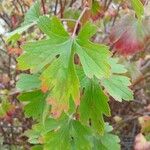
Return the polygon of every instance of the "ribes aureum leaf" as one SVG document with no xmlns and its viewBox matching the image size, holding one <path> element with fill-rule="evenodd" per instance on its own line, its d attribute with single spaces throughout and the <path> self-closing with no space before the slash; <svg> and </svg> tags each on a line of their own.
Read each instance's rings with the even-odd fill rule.
<svg viewBox="0 0 150 150">
<path fill-rule="evenodd" d="M 62 113 L 60 112 L 68 110 L 70 96 L 73 98 L 76 105 L 79 105 L 79 83 L 78 79 L 74 65 L 74 54 L 76 53 L 79 55 L 83 69 L 86 75 L 91 78 L 95 76 L 98 78 L 107 77 L 110 75 L 110 66 L 108 60 L 110 54 L 107 46 L 95 44 L 89 41 L 92 35 L 96 33 L 96 28 L 91 23 L 87 23 L 79 33 L 78 37 L 70 37 L 68 33 L 65 30 L 61 22 L 55 17 L 51 19 L 45 16 L 39 18 L 38 25 L 41 30 L 46 34 L 48 39 L 35 42 L 29 43 L 23 46 L 24 52 L 18 59 L 18 67 L 22 70 L 30 69 L 32 73 L 40 72 L 41 74 L 40 78 L 42 81 L 42 87 L 46 87 L 50 92 L 48 99 L 49 102 L 52 106 L 52 113 L 57 116 L 58 116 Z"/>
<path fill-rule="evenodd" d="M 127 72 L 127 70 L 124 65 L 118 63 L 119 59 L 120 58 L 110 58 L 109 61 L 111 68 L 111 72 L 114 73 L 122 74 Z"/>
<path fill-rule="evenodd" d="M 30 74 L 20 74 L 19 77 L 19 81 L 18 81 L 16 86 L 17 88 L 20 92 L 24 92 L 37 89 L 40 89 L 41 83 L 40 78 L 39 80 L 39 75 L 37 74 L 32 75 Z"/>
<path fill-rule="evenodd" d="M 33 91 L 25 93 L 23 93 L 20 95 L 18 97 L 19 100 L 25 103 L 24 112 L 25 110 L 25 115 L 28 117 L 33 117 L 35 119 L 41 119 L 42 117 L 43 112 L 45 108 L 46 103 L 46 99 L 45 101 L 47 95 L 42 93 L 40 90 L 36 90 L 38 91 Z"/>
<path fill-rule="evenodd" d="M 122 101 L 122 99 L 127 101 L 132 100 L 133 100 L 133 93 L 129 88 L 128 86 L 132 85 L 131 84 L 129 78 L 121 75 L 116 75 L 114 74 L 112 75 L 108 78 L 106 78 L 102 80 L 101 79 L 101 84 L 105 87 L 106 91 L 116 100 L 118 101 Z"/>
<path fill-rule="evenodd" d="M 42 122 L 33 125 L 32 128 L 32 130 L 29 130 L 25 132 L 25 135 L 29 138 L 28 142 L 29 140 L 29 143 L 34 144 L 42 144 L 42 141 L 41 141 L 43 137 L 44 136 L 48 133 L 59 127 L 59 121 L 55 120 L 57 119 L 47 118 L 47 121 L 46 119 L 45 124 L 41 123 Z"/>
<path fill-rule="evenodd" d="M 68 118 L 68 117 L 61 121 L 59 125 L 60 125 L 58 129 L 50 132 L 46 135 L 45 136 L 45 143 L 44 150 L 59 150 L 63 149 L 68 150 L 82 150 L 86 149 L 87 150 L 91 150 L 92 145 L 89 139 L 90 133 L 91 133 L 90 129 L 85 126 L 83 126 L 79 121 L 72 119 L 74 118 Z"/>
<path fill-rule="evenodd" d="M 63 27 L 63 26 L 59 20 L 55 17 L 54 17 L 50 20 L 49 18 L 44 16 L 39 19 L 38 25 L 42 31 L 48 35 L 48 39 L 37 42 L 30 43 L 24 46 L 25 53 L 21 56 L 18 59 L 18 64 L 19 68 L 23 70 L 27 69 L 31 69 L 32 72 L 42 71 L 40 70 L 43 69 L 41 75 L 40 79 L 42 80 L 42 86 L 47 86 L 50 91 L 51 89 L 51 92 L 48 97 L 49 101 L 49 103 L 53 106 L 52 109 L 52 113 L 56 115 L 58 117 L 63 110 L 68 110 L 69 100 L 70 96 L 72 96 L 76 104 L 79 104 L 79 82 L 75 71 L 73 62 L 74 58 L 74 53 L 72 48 L 73 42 L 73 41 Z M 32 58 L 32 61 L 28 61 L 31 60 Z"/>
<path fill-rule="evenodd" d="M 40 2 L 38 1 L 36 1 L 31 7 L 25 15 L 24 21 L 21 26 L 21 27 L 18 28 L 12 32 L 11 31 L 8 35 L 8 41 L 14 40 L 13 39 L 14 37 L 15 39 L 16 35 L 20 34 L 32 26 L 36 24 L 39 17 L 41 15 L 40 10 Z"/>
<path fill-rule="evenodd" d="M 108 102 L 108 98 L 107 97 L 103 92 L 97 81 L 98 80 L 91 80 L 87 79 L 88 81 L 86 83 L 84 91 L 83 99 L 81 101 L 80 108 L 80 112 L 81 122 L 82 120 L 85 124 L 90 125 L 99 133 L 102 133 L 104 130 L 104 122 L 103 115 L 109 116 L 110 114 L 110 110 Z"/>
<path fill-rule="evenodd" d="M 46 85 L 50 90 L 51 88 L 51 92 L 49 96 L 49 103 L 54 106 L 52 108 L 52 113 L 54 113 L 57 117 L 57 115 L 59 116 L 61 112 L 61 111 L 70 109 L 69 108 L 69 99 L 71 94 L 77 106 L 78 104 L 79 106 L 79 82 L 73 65 L 73 61 L 72 57 L 71 57 L 69 62 L 66 62 L 68 66 L 65 67 L 64 64 L 67 59 L 68 58 L 62 57 L 61 56 L 54 62 L 41 74 L 42 84 Z"/>
<path fill-rule="evenodd" d="M 87 23 L 82 29 L 79 34 L 76 40 L 74 46 L 75 44 L 75 52 L 78 54 L 85 73 L 89 78 L 93 78 L 93 76 L 96 76 L 97 78 L 101 78 L 105 76 L 108 77 L 110 74 L 110 67 L 108 61 L 109 56 L 110 58 L 110 53 L 107 46 L 102 45 L 93 43 L 89 41 L 89 39 L 94 33 L 95 35 L 95 25 L 94 27 L 91 23 Z"/>
<path fill-rule="evenodd" d="M 97 135 L 93 138 L 93 146 L 94 144 L 93 150 L 120 150 L 120 143 L 119 145 L 120 139 L 119 140 L 118 136 L 115 135 L 111 133 L 110 133 L 113 129 L 111 126 L 106 123 L 105 126 L 105 131 L 104 135 L 101 136 Z"/>
<path fill-rule="evenodd" d="M 109 94 L 110 95 L 116 100 L 120 101 L 125 100 L 130 101 L 128 100 L 133 100 L 133 93 L 129 87 L 127 87 L 131 85 L 130 80 L 129 78 L 123 75 L 123 73 L 126 73 L 127 71 L 123 65 L 118 63 L 118 59 L 116 58 L 110 58 L 109 61 L 111 67 L 111 71 L 112 73 L 110 77 L 108 78 L 103 78 L 101 81 L 101 83 Z"/>
<path fill-rule="evenodd" d="M 36 42 L 29 43 L 23 46 L 23 48 L 25 51 L 25 52 L 22 56 L 18 58 L 18 65 L 21 70 L 31 69 L 31 71 L 36 72 L 41 70 L 44 66 L 49 64 L 51 63 L 53 59 L 55 59 L 57 55 L 67 53 L 67 50 L 71 51 L 70 49 L 72 45 L 72 40 L 70 39 L 68 34 L 64 29 L 62 25 L 59 20 L 55 17 L 54 17 L 50 20 L 48 17 L 44 16 L 42 18 L 41 16 L 38 22 L 38 25 L 42 31 L 47 34 L 49 38 L 45 40 L 43 40 Z M 57 28 L 58 29 L 59 27 L 60 31 L 58 32 Z M 70 55 L 69 54 L 68 52 L 68 58 Z"/>
</svg>

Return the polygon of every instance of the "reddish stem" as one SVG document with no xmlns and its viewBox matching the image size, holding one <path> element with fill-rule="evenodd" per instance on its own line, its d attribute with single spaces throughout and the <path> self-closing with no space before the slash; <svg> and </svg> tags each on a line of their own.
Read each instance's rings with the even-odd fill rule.
<svg viewBox="0 0 150 150">
<path fill-rule="evenodd" d="M 44 15 L 45 14 L 46 14 L 45 1 L 46 0 L 41 0 L 42 7 Z"/>
</svg>

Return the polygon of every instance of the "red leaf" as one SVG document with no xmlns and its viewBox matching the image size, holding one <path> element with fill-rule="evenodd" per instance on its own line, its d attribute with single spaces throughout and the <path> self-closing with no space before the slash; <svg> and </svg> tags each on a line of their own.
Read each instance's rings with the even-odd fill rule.
<svg viewBox="0 0 150 150">
<path fill-rule="evenodd" d="M 144 49 L 145 43 L 149 35 L 149 31 L 148 33 L 147 28 L 149 24 L 149 22 L 148 21 L 144 21 L 141 23 L 132 15 L 127 15 L 122 18 L 116 24 L 112 29 L 110 36 L 110 43 L 113 44 L 114 48 L 119 53 L 123 55 L 128 55 L 133 54 Z"/>
</svg>

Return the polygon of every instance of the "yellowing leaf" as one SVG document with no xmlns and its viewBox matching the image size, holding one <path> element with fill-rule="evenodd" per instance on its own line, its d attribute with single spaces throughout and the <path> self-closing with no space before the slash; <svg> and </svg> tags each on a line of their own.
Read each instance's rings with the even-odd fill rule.
<svg viewBox="0 0 150 150">
<path fill-rule="evenodd" d="M 80 86 L 79 84 L 78 77 L 76 74 L 76 70 L 74 66 L 74 55 L 76 52 L 79 56 L 85 73 L 87 77 L 93 78 L 95 76 L 99 78 L 110 75 L 110 66 L 108 60 L 110 56 L 110 52 L 108 51 L 108 47 L 90 42 L 89 40 L 94 33 L 95 35 L 96 29 L 91 23 L 87 23 L 80 32 L 78 37 L 74 38 L 70 37 L 68 33 L 65 30 L 61 22 L 55 17 L 51 19 L 45 16 L 39 18 L 38 25 L 41 30 L 48 36 L 48 39 L 30 43 L 23 46 L 24 52 L 18 59 L 18 65 L 21 70 L 25 70 L 30 69 L 34 73 L 41 72 L 42 88 L 46 92 L 48 89 L 50 92 L 48 99 L 52 107 L 52 113 L 59 117 L 62 111 L 67 111 L 69 106 L 69 100 L 71 96 L 74 100 L 76 107 L 80 102 L 80 94 L 79 90 Z"/>
</svg>

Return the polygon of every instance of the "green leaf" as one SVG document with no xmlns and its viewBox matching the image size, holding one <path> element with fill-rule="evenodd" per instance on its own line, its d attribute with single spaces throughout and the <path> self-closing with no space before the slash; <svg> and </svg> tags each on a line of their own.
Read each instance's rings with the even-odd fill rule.
<svg viewBox="0 0 150 150">
<path fill-rule="evenodd" d="M 127 72 L 127 71 L 124 65 L 118 63 L 119 59 L 117 58 L 110 58 L 109 61 L 111 68 L 112 73 L 122 74 Z"/>
<path fill-rule="evenodd" d="M 42 92 L 38 90 L 36 91 L 29 92 L 25 93 L 22 93 L 22 94 L 18 96 L 18 99 L 23 102 L 26 102 L 27 103 L 24 108 L 25 114 L 28 117 L 33 117 L 35 119 L 41 119 L 46 103 L 46 101 L 45 100 L 47 95 L 42 93 Z"/>
<path fill-rule="evenodd" d="M 30 43 L 24 46 L 25 53 L 21 56 L 18 59 L 18 65 L 20 69 L 24 70 L 29 69 L 33 72 L 37 72 L 42 70 L 41 74 L 42 86 L 47 86 L 50 91 L 51 89 L 51 93 L 48 97 L 49 100 L 52 105 L 52 113 L 56 114 L 56 116 L 60 114 L 63 110 L 68 110 L 69 100 L 70 96 L 72 96 L 76 104 L 80 103 L 79 102 L 79 83 L 78 78 L 75 71 L 74 64 L 74 53 L 72 48 L 73 42 L 73 40 L 71 39 L 61 23 L 56 17 L 53 17 L 50 22 L 50 20 L 48 17 L 44 16 L 45 17 L 40 17 L 38 24 L 38 25 L 43 32 L 47 34 L 49 39 L 38 42 Z"/>
<path fill-rule="evenodd" d="M 79 35 L 76 39 L 74 43 L 75 52 L 79 55 L 80 60 L 83 67 L 83 69 L 87 77 L 92 78 L 95 76 L 98 78 L 107 77 L 111 76 L 110 75 L 110 66 L 108 62 L 108 58 L 110 57 L 110 53 L 107 46 L 98 44 L 95 44 L 89 41 L 89 39 L 87 39 L 95 33 L 95 27 L 89 23 L 87 23 L 82 29 L 79 34 Z M 93 32 L 88 32 L 91 31 Z"/>
<path fill-rule="evenodd" d="M 41 77 L 44 85 L 46 84 L 49 88 L 50 89 L 52 89 L 49 97 L 50 99 L 55 100 L 56 104 L 52 110 L 53 113 L 57 113 L 57 111 L 61 112 L 61 106 L 68 110 L 68 108 L 65 108 L 69 106 L 69 99 L 71 94 L 76 104 L 79 104 L 79 83 L 73 64 L 72 59 L 69 61 L 72 61 L 68 63 L 68 68 L 63 67 L 62 63 L 63 64 L 65 60 L 66 59 L 61 59 L 61 57 L 54 62 L 42 73 Z M 56 110 L 59 108 L 56 108 L 60 106 L 60 110 Z M 51 103 L 53 103 L 52 101 Z"/>
<path fill-rule="evenodd" d="M 131 84 L 128 77 L 123 76 L 119 75 L 111 75 L 111 77 L 110 78 L 106 78 L 102 80 L 101 79 L 101 84 L 104 86 L 107 91 L 114 99 L 118 101 L 122 101 L 122 99 L 127 100 L 125 101 L 133 100 L 133 92 L 127 87 L 131 85 Z"/>
<path fill-rule="evenodd" d="M 21 34 L 15 33 L 17 34 L 12 34 L 12 36 L 11 36 L 7 39 L 7 43 L 11 42 L 12 46 L 13 45 L 17 42 L 18 39 L 19 41 L 20 35 Z"/>
<path fill-rule="evenodd" d="M 40 89 L 41 83 L 40 78 L 39 80 L 39 75 L 37 74 L 32 75 L 30 74 L 20 74 L 19 77 L 19 81 L 18 81 L 16 86 L 19 91 L 22 92 L 33 90 L 38 89 Z"/>
<path fill-rule="evenodd" d="M 23 26 L 28 24 L 31 23 L 36 22 L 41 14 L 40 11 L 40 4 L 39 0 L 37 0 L 30 8 L 26 14 L 24 20 L 24 22 L 22 24 Z"/>
<path fill-rule="evenodd" d="M 108 102 L 108 98 L 107 97 L 103 92 L 97 81 L 98 80 L 88 80 L 88 82 L 86 84 L 84 91 L 83 99 L 81 101 L 80 107 L 81 121 L 89 125 L 89 121 L 90 119 L 90 123 L 93 128 L 96 129 L 97 132 L 102 133 L 104 130 L 104 124 L 103 115 L 110 116 L 110 110 Z"/>
<path fill-rule="evenodd" d="M 57 128 L 59 127 L 59 121 L 56 120 L 51 118 L 48 118 L 45 122 L 44 126 L 42 122 L 41 122 L 32 126 L 32 129 L 25 132 L 25 134 L 29 139 L 28 141 L 32 144 L 40 144 L 41 141 L 39 140 L 43 138 L 43 136 L 44 136 L 51 131 L 52 131 Z"/>
<path fill-rule="evenodd" d="M 39 1 L 36 1 L 31 7 L 28 11 L 25 16 L 24 21 L 21 26 L 22 27 L 20 27 L 13 31 L 8 34 L 8 38 L 7 40 L 8 42 L 13 40 L 16 36 L 16 34 L 20 34 L 32 26 L 36 24 L 38 19 L 41 14 L 40 13 L 40 5 Z"/>
<path fill-rule="evenodd" d="M 97 31 L 97 27 L 91 23 L 89 21 L 82 29 L 79 33 L 78 35 L 78 39 L 86 40 L 86 41 L 90 39 L 88 38 L 91 38 Z"/>
<path fill-rule="evenodd" d="M 69 35 L 64 28 L 62 24 L 58 19 L 59 18 L 53 17 L 51 18 L 53 19 L 49 19 L 49 18 L 45 16 L 41 16 L 39 19 L 38 23 L 38 27 L 46 34 L 47 34 L 50 39 L 57 38 L 61 40 L 62 37 L 64 40 L 67 40 L 69 36 Z"/>
<path fill-rule="evenodd" d="M 120 143 L 119 145 L 120 139 L 118 138 L 119 137 L 108 132 L 111 132 L 112 127 L 107 124 L 106 123 L 105 127 L 105 132 L 103 136 L 100 136 L 98 135 L 93 138 L 93 144 L 94 142 L 93 146 L 94 144 L 93 150 L 120 150 Z M 107 127 L 109 130 L 106 129 Z"/>
<path fill-rule="evenodd" d="M 23 48 L 25 51 L 25 52 L 22 56 L 18 58 L 18 64 L 20 69 L 23 70 L 31 69 L 34 72 L 40 71 L 44 66 L 50 63 L 55 59 L 57 55 L 67 53 L 67 49 L 70 53 L 67 54 L 69 59 L 69 57 L 71 53 L 71 51 L 70 49 L 72 44 L 72 40 L 70 39 L 68 34 L 64 29 L 62 25 L 59 20 L 55 17 L 54 16 L 50 22 L 50 19 L 48 17 L 44 16 L 42 17 L 40 17 L 38 24 L 41 30 L 48 34 L 49 38 L 48 40 L 42 40 L 38 42 L 35 42 L 29 43 L 23 46 Z M 62 29 L 62 32 L 58 32 L 57 34 L 57 31 L 55 27 L 58 27 Z"/>
<path fill-rule="evenodd" d="M 49 133 L 45 136 L 45 141 L 46 143 L 44 148 L 46 149 L 44 150 L 58 150 L 62 149 L 69 150 L 71 149 L 76 150 L 82 150 L 87 149 L 85 150 L 90 150 L 92 145 L 91 146 L 91 142 L 89 140 L 90 130 L 86 127 L 82 125 L 79 121 L 74 120 L 70 118 L 65 118 L 60 124 L 60 128 Z"/>
<path fill-rule="evenodd" d="M 18 59 L 18 65 L 21 70 L 25 70 L 30 69 L 34 73 L 40 72 L 41 74 L 40 78 L 42 81 L 42 87 L 47 87 L 51 91 L 48 97 L 49 102 L 52 106 L 52 113 L 56 116 L 60 116 L 61 112 L 69 109 L 69 101 L 70 97 L 72 97 L 76 105 L 79 105 L 79 94 L 80 96 L 79 87 L 80 87 L 78 77 L 76 73 L 76 70 L 74 66 L 74 55 L 76 52 L 79 56 L 85 73 L 87 77 L 92 78 L 96 76 L 97 78 L 108 77 L 110 76 L 110 68 L 109 61 L 110 53 L 107 46 L 95 44 L 89 41 L 89 38 L 96 32 L 96 28 L 91 23 L 87 23 L 80 32 L 78 37 L 74 39 L 66 32 L 61 22 L 55 17 L 50 20 L 48 17 L 44 16 L 39 18 L 38 25 L 41 30 L 48 36 L 48 39 L 39 41 L 40 42 L 34 42 L 27 44 L 23 47 L 25 52 Z"/>
<path fill-rule="evenodd" d="M 37 145 L 35 146 L 34 146 L 30 149 L 33 150 L 43 150 L 43 146 L 41 145 Z"/>
<path fill-rule="evenodd" d="M 144 13 L 144 7 L 141 1 L 142 0 L 131 0 L 132 6 L 135 11 L 138 18 L 141 19 L 141 18 Z"/>
</svg>

